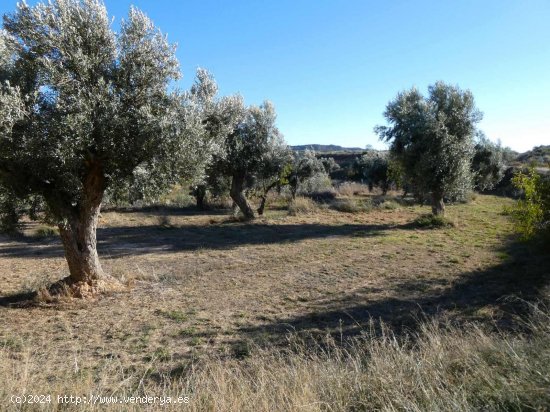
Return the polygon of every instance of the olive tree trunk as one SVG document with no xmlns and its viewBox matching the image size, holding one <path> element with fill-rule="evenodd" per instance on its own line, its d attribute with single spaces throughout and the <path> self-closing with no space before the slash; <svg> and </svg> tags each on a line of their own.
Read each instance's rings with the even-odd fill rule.
<svg viewBox="0 0 550 412">
<path fill-rule="evenodd" d="M 259 208 L 257 209 L 258 215 L 262 216 L 264 212 L 268 194 L 272 189 L 276 187 L 278 182 L 276 181 L 271 184 L 265 188 L 264 192 L 261 197 L 261 200 Z"/>
<path fill-rule="evenodd" d="M 83 183 L 82 199 L 77 206 L 73 207 L 63 223 L 59 224 L 59 229 L 70 274 L 66 282 L 78 296 L 88 292 L 105 290 L 107 280 L 112 281 L 111 277 L 104 274 L 98 257 L 96 232 L 105 186 L 105 179 L 99 165 L 91 167 Z"/>
<path fill-rule="evenodd" d="M 434 192 L 432 194 L 432 214 L 435 216 L 444 216 L 445 212 L 445 206 L 442 193 Z"/>
<path fill-rule="evenodd" d="M 64 224 L 59 225 L 60 233 L 64 249 L 66 259 L 68 263 L 70 274 L 69 278 L 72 283 L 84 282 L 91 284 L 104 276 L 99 260 L 97 252 L 96 230 L 99 213 L 99 207 L 96 211 L 92 211 L 88 213 L 79 213 Z"/>
<path fill-rule="evenodd" d="M 199 210 L 206 210 L 207 208 L 206 198 L 207 190 L 205 185 L 198 185 L 195 189 L 194 193 L 196 198 L 196 205 Z"/>
<path fill-rule="evenodd" d="M 257 210 L 257 212 L 259 216 L 263 216 L 264 211 L 267 198 L 267 195 L 265 194 L 264 193 L 261 197 L 260 204 Z"/>
<path fill-rule="evenodd" d="M 247 219 L 255 219 L 255 214 L 244 193 L 245 179 L 245 175 L 233 175 L 232 180 L 230 191 L 230 195 L 233 200 L 237 205 L 243 214 Z"/>
<path fill-rule="evenodd" d="M 292 181 L 291 179 L 289 185 L 292 199 L 293 201 L 296 197 L 298 188 L 298 181 L 293 179 Z"/>
</svg>

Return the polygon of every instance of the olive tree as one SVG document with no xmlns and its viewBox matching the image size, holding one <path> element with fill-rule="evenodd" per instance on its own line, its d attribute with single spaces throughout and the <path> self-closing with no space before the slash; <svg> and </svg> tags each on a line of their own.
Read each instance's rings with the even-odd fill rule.
<svg viewBox="0 0 550 412">
<path fill-rule="evenodd" d="M 356 159 L 353 165 L 354 177 L 366 182 L 369 188 L 369 192 L 373 190 L 374 186 L 378 186 L 382 189 L 384 196 L 387 192 L 391 182 L 389 174 L 389 162 L 386 155 L 376 151 L 370 151 Z"/>
<path fill-rule="evenodd" d="M 16 123 L 24 118 L 25 114 L 25 110 L 23 101 L 17 87 L 11 87 L 8 81 L 8 77 L 11 64 L 5 40 L 5 33 L 1 33 L 0 42 L 0 139 L 9 135 L 13 127 Z M 13 190 L 6 186 L 4 186 L 0 180 L 0 232 L 12 233 L 17 231 L 21 212 L 22 201 L 16 197 Z M 0 163 L 0 174 L 2 167 Z"/>
<path fill-rule="evenodd" d="M 182 95 L 179 111 L 178 120 L 185 133 L 186 140 L 195 147 L 189 149 L 200 151 L 207 155 L 219 149 L 221 137 L 212 133 L 207 124 L 212 115 L 219 108 L 220 104 L 217 94 L 218 87 L 213 76 L 205 68 L 198 68 L 195 80 L 191 88 Z M 138 166 L 134 170 L 130 178 L 116 182 L 107 192 L 109 199 L 118 202 L 122 201 L 132 203 L 137 201 L 152 202 L 157 201 L 161 195 L 173 187 L 174 179 L 179 176 L 167 176 L 155 168 Z M 179 180 L 191 179 L 193 188 L 200 187 L 204 177 L 204 162 L 187 162 Z"/>
<path fill-rule="evenodd" d="M 206 169 L 206 176 L 200 184 L 192 186 L 193 194 L 197 200 L 197 207 L 202 210 L 207 209 L 209 206 L 208 201 L 212 199 L 220 199 L 229 195 L 231 184 L 231 178 L 219 173 L 210 167 Z M 199 199 L 199 195 L 203 195 L 202 204 Z"/>
<path fill-rule="evenodd" d="M 340 166 L 335 160 L 333 157 L 321 157 L 320 159 L 323 164 L 325 171 L 329 176 L 334 172 L 340 170 Z"/>
<path fill-rule="evenodd" d="M 300 188 L 303 184 L 317 176 L 321 175 L 328 178 L 328 174 L 325 165 L 327 163 L 317 157 L 314 151 L 310 150 L 305 150 L 303 153 L 297 152 L 294 154 L 294 158 L 288 180 L 292 197 L 294 200 Z"/>
<path fill-rule="evenodd" d="M 251 219 L 255 218 L 255 213 L 246 196 L 245 192 L 261 170 L 268 160 L 274 146 L 279 145 L 282 137 L 279 131 L 275 125 L 276 115 L 272 102 L 266 101 L 260 106 L 251 106 L 241 111 L 243 116 L 239 116 L 238 104 L 232 104 L 232 116 L 216 115 L 212 124 L 217 127 L 220 123 L 226 126 L 228 117 L 236 118 L 241 117 L 235 124 L 234 129 L 225 136 L 223 148 L 219 154 L 215 155 L 212 168 L 217 173 L 231 177 L 230 196 L 246 218 Z M 223 122 L 217 119 L 226 119 Z"/>
<path fill-rule="evenodd" d="M 200 121 L 191 121 L 198 110 L 196 103 L 185 94 L 170 90 L 170 85 L 180 74 L 174 48 L 142 11 L 132 8 L 116 33 L 113 29 L 105 7 L 99 0 L 59 0 L 33 6 L 21 2 L 14 13 L 4 16 L 3 30 L 0 34 L 0 73 L 2 77 L 0 115 L 0 182 L 22 199 L 33 194 L 41 196 L 46 204 L 47 218 L 58 225 L 70 273 L 66 281 L 77 295 L 104 289 L 113 281 L 101 268 L 96 246 L 96 230 L 103 197 L 109 187 L 131 178 L 137 169 L 147 170 L 157 183 L 169 184 L 175 176 L 193 172 L 207 157 L 215 142 L 197 139 L 204 127 Z"/>
<path fill-rule="evenodd" d="M 463 197 L 472 187 L 471 163 L 473 154 L 473 140 L 476 130 L 476 125 L 482 118 L 481 112 L 476 108 L 472 93 L 442 82 L 438 82 L 428 88 L 429 96 L 425 97 L 415 88 L 399 93 L 396 98 L 387 105 L 384 115 L 390 126 L 376 126 L 375 131 L 383 141 L 390 142 L 390 151 L 393 157 L 401 163 L 403 172 L 419 193 L 431 196 L 432 210 L 433 215 L 443 215 L 445 210 L 444 199 L 449 198 L 455 199 Z"/>
<path fill-rule="evenodd" d="M 226 142 L 227 136 L 234 132 L 237 125 L 245 119 L 246 111 L 242 97 L 238 95 L 221 97 L 217 97 L 218 87 L 212 75 L 204 69 L 199 69 L 197 73 L 197 79 L 190 92 L 190 99 L 197 102 L 197 107 L 201 110 L 192 118 L 199 121 L 198 127 L 193 130 L 199 130 L 204 136 L 197 136 L 198 141 L 216 142 L 217 146 L 215 151 L 217 155 L 205 164 L 201 164 L 201 168 L 195 171 L 190 185 L 191 193 L 196 199 L 197 207 L 202 210 L 207 208 L 206 197 L 209 192 L 215 196 L 221 195 L 226 186 L 226 177 L 223 173 L 222 167 L 227 147 Z"/>
<path fill-rule="evenodd" d="M 493 189 L 502 179 L 504 175 L 504 170 L 503 149 L 500 143 L 494 143 L 487 138 L 482 132 L 479 132 L 476 141 L 474 149 L 475 150 L 472 162 L 472 171 L 474 175 L 474 184 L 476 189 L 483 191 Z"/>
<path fill-rule="evenodd" d="M 257 211 L 259 215 L 263 215 L 267 199 L 268 193 L 276 187 L 281 187 L 287 184 L 292 161 L 292 153 L 290 149 L 283 138 L 279 133 L 275 133 L 264 154 L 263 159 L 256 174 L 254 186 L 259 193 L 260 201 L 260 205 Z"/>
</svg>

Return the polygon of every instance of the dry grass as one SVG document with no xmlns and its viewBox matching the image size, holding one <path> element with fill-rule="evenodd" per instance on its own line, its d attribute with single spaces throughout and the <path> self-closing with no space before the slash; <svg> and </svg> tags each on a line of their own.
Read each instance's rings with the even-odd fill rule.
<svg viewBox="0 0 550 412">
<path fill-rule="evenodd" d="M 51 356 L 41 356 L 13 341 L 5 342 L 0 352 L 0 397 L 7 405 L 12 394 L 51 394 L 53 401 L 45 410 L 59 410 L 58 396 L 70 395 L 84 397 L 94 394 L 117 399 L 152 396 L 190 399 L 184 410 L 197 411 L 291 411 L 408 410 L 412 411 L 533 410 L 546 410 L 550 404 L 548 388 L 550 381 L 550 319 L 548 311 L 536 310 L 523 335 L 515 336 L 502 332 L 489 332 L 476 325 L 461 328 L 433 321 L 421 324 L 417 332 L 404 339 L 383 326 L 378 334 L 374 324 L 360 336 L 343 344 L 328 336 L 314 347 L 289 335 L 289 349 L 269 350 L 254 347 L 251 354 L 243 361 L 218 358 L 189 363 L 170 373 L 164 373 L 163 362 L 167 361 L 167 355 L 158 350 L 140 370 L 131 369 L 118 359 L 112 357 L 99 362 L 91 372 L 87 370 L 77 347 L 64 365 L 51 365 Z M 120 410 L 120 406 L 92 405 L 65 405 L 62 410 Z M 41 380 L 41 370 L 57 367 L 65 379 Z M 144 410 L 143 405 L 126 405 L 123 410 Z M 181 410 L 182 405 L 169 405 L 163 410 Z M 35 410 L 33 404 L 20 410 Z"/>
<path fill-rule="evenodd" d="M 320 210 L 315 201 L 309 198 L 299 196 L 292 200 L 291 200 L 288 206 L 288 211 L 289 215 L 293 216 L 307 214 L 312 214 Z"/>
<path fill-rule="evenodd" d="M 340 212 L 349 213 L 361 213 L 370 212 L 373 208 L 373 204 L 371 199 L 340 198 L 335 200 L 330 204 L 331 208 Z"/>
<path fill-rule="evenodd" d="M 354 182 L 344 182 L 337 187 L 337 193 L 341 196 L 345 197 L 362 196 L 366 196 L 371 193 L 369 190 L 368 185 L 363 184 Z"/>
<path fill-rule="evenodd" d="M 11 406 L 4 402 L 9 392 L 81 394 L 92 389 L 99 394 L 192 394 L 196 410 L 339 410 L 370 409 L 360 403 L 385 401 L 390 395 L 380 389 L 376 393 L 357 391 L 402 382 L 402 398 L 394 394 L 395 402 L 414 399 L 429 387 L 413 385 L 407 376 L 417 376 L 412 363 L 420 346 L 403 346 L 403 354 L 409 354 L 409 364 L 392 352 L 387 353 L 387 371 L 364 360 L 358 371 L 352 358 L 344 358 L 351 347 L 339 344 L 363 337 L 371 319 L 382 320 L 400 341 L 421 332 L 415 318 L 422 312 L 432 326 L 432 319 L 444 318 L 457 325 L 473 322 L 512 330 L 519 309 L 501 296 L 517 294 L 528 301 L 548 297 L 548 259 L 524 245 L 509 244 L 513 226 L 501 212 L 507 200 L 491 196 L 479 196 L 473 203 L 448 207 L 448 216 L 458 225 L 437 230 L 419 230 L 412 222 L 429 208 L 401 206 L 397 210 L 374 209 L 370 213 L 340 213 L 323 207 L 310 214 L 287 215 L 286 211 L 268 210 L 265 217 L 249 224 L 232 221 L 220 210 L 205 214 L 190 209 L 143 209 L 104 212 L 98 229 L 99 249 L 105 271 L 133 286 L 128 292 L 106 295 L 94 301 L 75 300 L 53 305 L 18 306 L 16 294 L 50 284 L 68 274 L 58 238 L 0 238 L 0 410 Z M 526 346 L 530 341 L 522 337 L 485 332 L 485 328 L 455 327 L 443 348 L 457 339 L 457 347 L 447 347 L 450 353 L 458 348 L 462 334 L 472 345 L 485 342 L 476 333 L 483 333 L 500 351 L 516 340 Z M 457 397 L 475 389 L 445 373 L 448 384 L 434 387 L 432 401 L 454 389 Z M 302 351 L 290 358 L 285 349 L 290 331 L 298 341 L 305 339 Z M 490 384 L 500 396 L 517 393 L 528 390 L 520 384 L 516 393 L 508 389 L 506 378 Z M 337 345 L 323 358 L 327 333 Z M 407 368 L 390 376 L 391 359 Z M 366 351 L 372 340 L 364 338 L 353 351 Z M 476 405 L 476 392 L 456 405 Z M 427 367 L 439 357 L 415 366 Z M 25 233 L 32 234 L 36 226 L 29 225 Z M 371 348 L 360 357 L 372 358 Z"/>
</svg>

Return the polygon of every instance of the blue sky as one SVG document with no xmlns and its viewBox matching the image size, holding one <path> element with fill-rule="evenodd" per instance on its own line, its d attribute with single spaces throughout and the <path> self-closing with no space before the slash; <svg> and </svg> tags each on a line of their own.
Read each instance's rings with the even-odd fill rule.
<svg viewBox="0 0 550 412">
<path fill-rule="evenodd" d="M 117 22 L 126 15 L 129 5 L 133 4 L 147 13 L 172 42 L 178 43 L 178 54 L 184 75 L 180 85 L 186 89 L 193 80 L 196 67 L 206 67 L 216 76 L 222 94 L 241 93 L 248 104 L 257 104 L 266 99 L 273 101 L 277 109 L 279 127 L 290 144 L 320 143 L 363 147 L 368 144 L 384 148 L 372 131 L 375 125 L 385 123 L 382 114 L 386 105 L 400 90 L 414 86 L 425 92 L 428 85 L 440 80 L 470 89 L 485 116 L 480 126 L 490 138 L 519 151 L 526 151 L 535 145 L 550 144 L 550 1 L 546 0 L 362 1 L 292 0 L 255 1 L 175 0 L 106 0 L 107 9 Z M 15 10 L 15 1 L 1 0 L 0 14 Z"/>
</svg>

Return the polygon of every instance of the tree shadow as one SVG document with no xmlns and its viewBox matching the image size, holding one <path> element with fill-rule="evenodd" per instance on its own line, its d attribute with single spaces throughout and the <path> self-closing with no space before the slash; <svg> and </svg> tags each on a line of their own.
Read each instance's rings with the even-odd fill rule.
<svg viewBox="0 0 550 412">
<path fill-rule="evenodd" d="M 0 296 L 0 307 L 19 308 L 24 308 L 29 307 L 36 306 L 37 302 L 36 303 L 37 292 L 33 291 L 31 292 L 27 292 L 17 293 L 5 296 Z"/>
<path fill-rule="evenodd" d="M 114 212 L 122 214 L 142 214 L 158 216 L 204 216 L 206 211 L 209 215 L 214 215 L 218 216 L 223 215 L 228 215 L 231 209 L 212 207 L 208 207 L 204 210 L 200 209 L 195 206 L 183 206 L 151 205 L 153 206 L 133 207 L 118 207 L 114 206 L 105 208 L 102 209 L 102 213 L 110 212 Z"/>
<path fill-rule="evenodd" d="M 389 326 L 398 337 L 410 336 L 416 332 L 423 321 L 444 319 L 458 325 L 473 321 L 482 322 L 500 330 L 522 329 L 523 324 L 518 318 L 525 319 L 531 309 L 530 303 L 548 300 L 546 287 L 550 286 L 550 255 L 542 251 L 539 246 L 510 240 L 502 249 L 501 253 L 507 257 L 505 261 L 486 270 L 473 271 L 462 274 L 458 280 L 443 290 L 437 280 L 413 279 L 403 282 L 392 288 L 394 296 L 377 299 L 369 298 L 369 293 L 378 292 L 369 287 L 335 297 L 314 302 L 309 313 L 251 327 L 243 327 L 238 330 L 244 341 L 253 341 L 259 344 L 266 343 L 266 339 L 271 344 L 286 344 L 288 333 L 294 333 L 320 343 L 329 334 L 338 340 L 350 338 L 372 331 L 379 332 L 381 323 Z"/>
<path fill-rule="evenodd" d="M 386 224 L 353 224 L 337 225 L 315 224 L 277 224 L 225 222 L 204 226 L 193 225 L 173 226 L 164 226 L 158 225 L 97 228 L 99 258 L 114 258 L 151 253 L 161 253 L 215 249 L 230 249 L 245 245 L 253 245 L 297 242 L 303 240 L 347 236 L 369 237 L 382 235 L 385 230 L 406 229 L 414 228 L 409 224 L 398 225 Z M 18 257 L 29 258 L 60 257 L 64 254 L 58 238 L 49 238 L 45 241 L 20 239 L 2 247 L 0 251 L 0 257 Z"/>
</svg>

